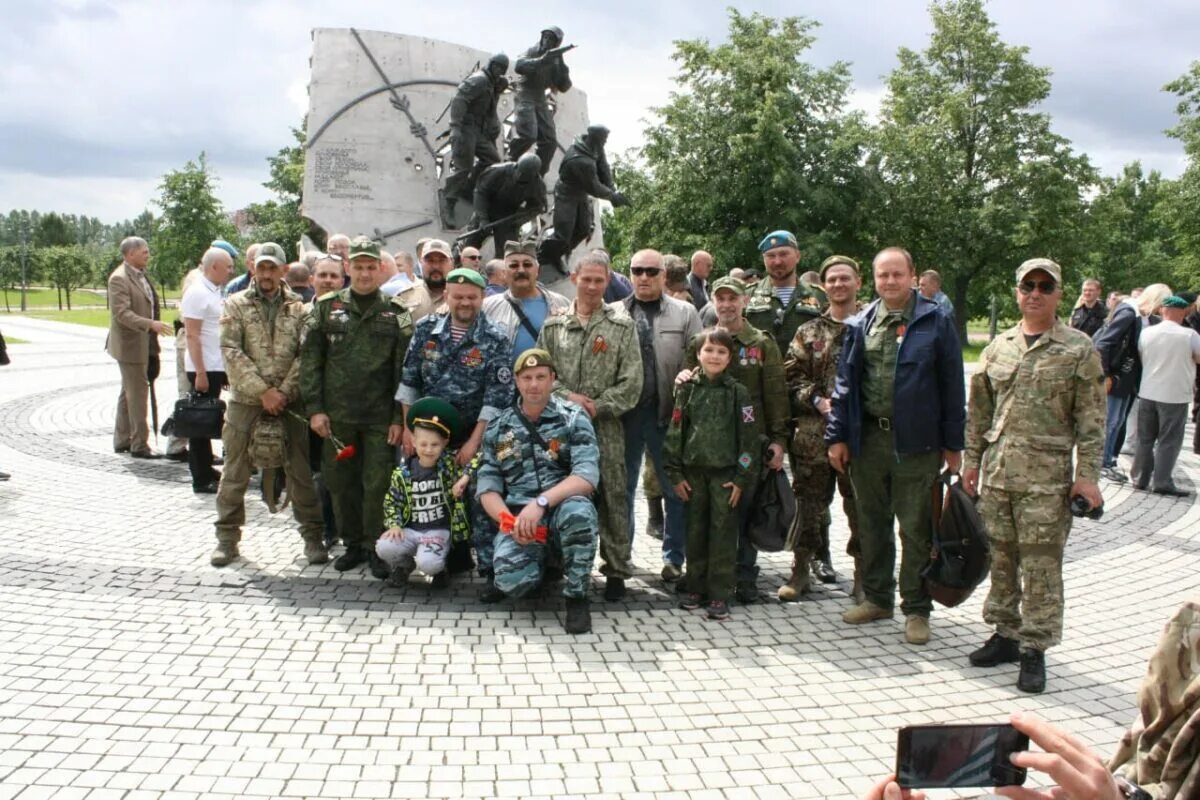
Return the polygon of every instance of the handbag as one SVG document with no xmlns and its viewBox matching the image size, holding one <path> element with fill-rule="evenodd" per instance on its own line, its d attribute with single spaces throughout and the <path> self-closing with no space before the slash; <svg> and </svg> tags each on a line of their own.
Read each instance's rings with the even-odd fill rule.
<svg viewBox="0 0 1200 800">
<path fill-rule="evenodd" d="M 965 601 L 990 572 L 990 541 L 983 519 L 976 506 L 975 501 L 962 487 L 961 478 L 947 470 L 936 477 L 932 489 L 933 516 L 932 527 L 932 551 L 930 561 L 921 574 L 927 591 L 934 600 L 947 607 L 955 607 Z"/>
<path fill-rule="evenodd" d="M 173 435 L 179 438 L 192 439 L 220 439 L 223 425 L 226 403 L 218 398 L 192 392 L 176 401 L 173 414 Z"/>
<path fill-rule="evenodd" d="M 759 552 L 782 552 L 793 528 L 799 524 L 796 501 L 784 470 L 768 470 L 760 478 L 757 491 L 752 498 L 743 498 L 754 502 L 747 524 L 747 537 Z"/>
</svg>

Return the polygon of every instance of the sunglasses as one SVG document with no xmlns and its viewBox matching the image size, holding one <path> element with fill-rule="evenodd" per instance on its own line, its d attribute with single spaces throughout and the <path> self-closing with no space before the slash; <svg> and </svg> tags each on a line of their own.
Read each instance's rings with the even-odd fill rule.
<svg viewBox="0 0 1200 800">
<path fill-rule="evenodd" d="M 1027 295 L 1032 293 L 1035 289 L 1039 290 L 1041 294 L 1046 295 L 1052 294 L 1055 290 L 1057 285 L 1053 280 L 1043 280 L 1041 281 L 1023 281 L 1018 284 L 1018 288 L 1021 293 Z"/>
<path fill-rule="evenodd" d="M 463 260 L 479 260 L 481 256 L 475 255 L 464 255 L 460 257 Z"/>
<path fill-rule="evenodd" d="M 647 276 L 654 277 L 663 271 L 663 268 L 653 267 L 631 266 L 630 271 L 631 275 L 638 277 Z"/>
</svg>

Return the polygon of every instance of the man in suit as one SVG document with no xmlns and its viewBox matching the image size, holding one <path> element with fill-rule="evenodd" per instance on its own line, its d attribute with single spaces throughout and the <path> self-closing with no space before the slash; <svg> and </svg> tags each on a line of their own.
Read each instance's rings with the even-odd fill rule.
<svg viewBox="0 0 1200 800">
<path fill-rule="evenodd" d="M 170 327 L 159 320 L 158 298 L 144 271 L 151 255 L 147 243 L 139 237 L 126 237 L 119 246 L 124 262 L 112 272 L 107 283 L 111 320 L 106 350 L 118 363 L 121 375 L 121 390 L 118 399 L 113 444 L 116 453 L 128 452 L 135 458 L 156 459 L 162 455 L 150 449 L 147 410 L 150 376 L 157 376 L 159 353 L 158 336 L 169 334 Z"/>
<path fill-rule="evenodd" d="M 698 249 L 691 257 L 690 265 L 691 269 L 687 279 L 692 303 L 698 311 L 706 306 L 710 300 L 708 288 L 708 281 L 713 265 L 713 259 L 710 253 Z"/>
</svg>

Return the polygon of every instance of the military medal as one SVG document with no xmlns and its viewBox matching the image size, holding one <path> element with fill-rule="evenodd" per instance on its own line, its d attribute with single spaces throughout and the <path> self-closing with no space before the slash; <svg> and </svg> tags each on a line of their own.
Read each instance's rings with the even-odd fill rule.
<svg viewBox="0 0 1200 800">
<path fill-rule="evenodd" d="M 897 330 L 897 334 L 896 339 L 898 345 L 902 344 L 904 337 L 906 333 L 906 325 L 901 324 Z"/>
<path fill-rule="evenodd" d="M 431 340 L 431 341 L 426 342 L 424 349 L 424 356 L 426 360 L 436 360 L 438 357 L 437 346 L 436 342 Z"/>
<path fill-rule="evenodd" d="M 594 340 L 592 348 L 592 354 L 598 354 L 602 352 L 606 352 L 608 348 L 606 341 L 602 335 L 597 335 Z"/>
<path fill-rule="evenodd" d="M 547 457 L 551 460 L 557 461 L 561 444 L 559 440 L 553 437 L 548 443 L 547 450 Z"/>
<path fill-rule="evenodd" d="M 483 364 L 483 360 L 481 352 L 478 348 L 474 348 L 462 357 L 462 364 L 469 368 L 476 368 Z"/>
</svg>

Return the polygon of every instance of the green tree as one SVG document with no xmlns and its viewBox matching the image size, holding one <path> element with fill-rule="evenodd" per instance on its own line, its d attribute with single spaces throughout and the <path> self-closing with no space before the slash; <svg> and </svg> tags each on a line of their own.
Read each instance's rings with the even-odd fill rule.
<svg viewBox="0 0 1200 800">
<path fill-rule="evenodd" d="M 71 309 L 71 292 L 83 285 L 93 277 L 93 261 L 87 249 L 79 245 L 69 245 L 40 248 L 36 251 L 40 265 L 43 274 L 57 290 L 59 310 L 63 309 L 63 299 L 65 294 L 67 310 Z"/>
<path fill-rule="evenodd" d="M 630 197 L 631 206 L 614 210 L 608 229 L 621 257 L 630 249 L 652 246 L 684 254 L 699 246 L 713 251 L 719 270 L 758 264 L 757 243 L 765 233 L 778 228 L 791 229 L 799 238 L 806 265 L 814 265 L 831 252 L 862 253 L 860 208 L 867 188 L 862 164 L 866 131 L 860 116 L 844 111 L 851 81 L 848 67 L 843 61 L 821 70 L 804 60 L 815 39 L 816 22 L 798 17 L 774 19 L 755 13 L 748 16 L 730 9 L 728 42 L 714 46 L 704 40 L 676 41 L 673 59 L 678 63 L 677 86 L 666 105 L 655 110 L 660 120 L 645 130 L 646 145 L 617 164 L 617 186 Z"/>
<path fill-rule="evenodd" d="M 75 243 L 74 235 L 66 219 L 57 213 L 52 212 L 40 217 L 33 232 L 33 243 L 38 248 L 69 245 Z"/>
<path fill-rule="evenodd" d="M 308 231 L 308 223 L 301 217 L 302 193 L 304 176 L 306 131 L 302 127 L 291 130 L 295 144 L 280 149 L 277 154 L 267 158 L 270 168 L 270 178 L 263 185 L 275 193 L 275 198 L 264 202 L 251 204 L 247 209 L 253 240 L 258 241 L 273 241 L 284 247 L 290 258 L 297 258 L 298 242 Z"/>
<path fill-rule="evenodd" d="M 160 195 L 156 203 L 163 211 L 151 239 L 151 255 L 150 273 L 161 287 L 173 287 L 178 285 L 182 275 L 196 264 L 214 239 L 233 236 L 235 231 L 215 195 L 216 177 L 203 154 L 195 161 L 188 161 L 183 168 L 169 172 L 163 178 L 159 188 Z"/>
<path fill-rule="evenodd" d="M 1200 289 L 1200 60 L 1192 63 L 1187 73 L 1163 88 L 1179 97 L 1176 109 L 1180 121 L 1166 133 L 1182 142 L 1188 159 L 1188 165 L 1181 176 L 1167 190 L 1162 209 L 1163 219 L 1173 232 L 1173 243 L 1178 253 L 1172 284 L 1191 289 Z"/>
<path fill-rule="evenodd" d="M 926 51 L 898 50 L 899 65 L 889 76 L 876 138 L 882 204 L 874 214 L 878 244 L 900 244 L 911 250 L 919 267 L 938 269 L 958 311 L 957 317 L 962 333 L 969 317 L 984 310 L 988 294 L 1011 298 L 1014 268 L 1028 257 L 1044 254 L 1066 264 L 1079 262 L 1084 234 L 1084 194 L 1096 179 L 1086 157 L 1074 155 L 1068 141 L 1052 131 L 1049 116 L 1037 110 L 1050 92 L 1050 70 L 1029 64 L 1026 48 L 1002 43 L 980 0 L 947 0 L 931 5 L 933 32 Z"/>
<path fill-rule="evenodd" d="M 5 311 L 12 311 L 9 295 L 10 291 L 18 294 L 21 287 L 22 270 L 21 265 L 21 246 L 2 246 L 0 250 L 0 290 L 4 294 Z"/>
<path fill-rule="evenodd" d="M 1172 231 L 1162 207 L 1171 195 L 1171 185 L 1156 171 L 1145 174 L 1139 161 L 1125 166 L 1120 176 L 1101 179 L 1099 192 L 1092 201 L 1087 213 L 1087 240 L 1089 252 L 1085 263 L 1088 276 L 1099 278 L 1106 287 L 1122 291 L 1156 282 L 1170 282 L 1175 270 L 1176 254 L 1172 240 Z"/>
</svg>

